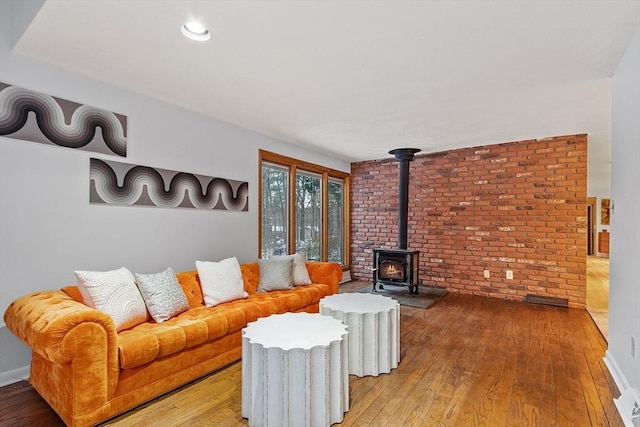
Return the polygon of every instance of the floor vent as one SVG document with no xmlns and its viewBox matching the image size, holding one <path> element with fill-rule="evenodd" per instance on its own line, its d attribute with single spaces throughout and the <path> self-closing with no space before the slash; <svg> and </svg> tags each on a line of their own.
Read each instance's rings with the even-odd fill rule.
<svg viewBox="0 0 640 427">
<path fill-rule="evenodd" d="M 623 420 L 625 427 L 640 427 L 640 398 L 636 392 L 630 387 L 622 393 L 620 397 L 613 400 Z"/>
<path fill-rule="evenodd" d="M 568 298 L 561 298 L 542 296 L 535 295 L 531 294 L 527 294 L 524 299 L 524 302 L 535 304 L 548 305 L 563 307 L 568 308 Z"/>
</svg>

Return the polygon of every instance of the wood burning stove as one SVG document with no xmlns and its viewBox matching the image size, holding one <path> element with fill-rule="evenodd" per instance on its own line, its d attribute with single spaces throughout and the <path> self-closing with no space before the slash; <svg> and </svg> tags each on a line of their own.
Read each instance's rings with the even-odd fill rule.
<svg viewBox="0 0 640 427">
<path fill-rule="evenodd" d="M 402 148 L 389 151 L 399 162 L 399 199 L 398 222 L 398 249 L 374 249 L 373 289 L 374 293 L 379 285 L 382 290 L 385 285 L 408 285 L 410 295 L 418 294 L 419 276 L 419 251 L 407 250 L 408 212 L 409 170 L 409 163 L 420 150 L 412 148 Z"/>
<path fill-rule="evenodd" d="M 408 250 L 404 249 L 373 249 L 374 261 L 375 266 L 373 276 L 373 290 L 377 292 L 377 288 L 384 289 L 384 285 L 405 286 L 409 286 L 409 294 L 413 295 L 418 293 L 419 276 L 419 251 Z"/>
</svg>

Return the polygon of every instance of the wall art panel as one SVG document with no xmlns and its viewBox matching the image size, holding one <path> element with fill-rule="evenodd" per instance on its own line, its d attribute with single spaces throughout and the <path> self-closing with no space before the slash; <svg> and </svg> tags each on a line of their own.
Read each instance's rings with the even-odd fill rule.
<svg viewBox="0 0 640 427">
<path fill-rule="evenodd" d="M 12 138 L 107 154 L 113 154 L 126 157 L 127 139 L 127 117 L 122 115 L 40 93 L 0 82 L 0 135 Z"/>
<path fill-rule="evenodd" d="M 90 204 L 110 204 L 138 206 L 179 207 L 185 208 L 248 211 L 248 182 L 245 182 L 174 171 L 92 158 L 90 162 Z"/>
<path fill-rule="evenodd" d="M 610 225 L 610 199 L 606 198 L 601 200 L 601 225 Z"/>
</svg>

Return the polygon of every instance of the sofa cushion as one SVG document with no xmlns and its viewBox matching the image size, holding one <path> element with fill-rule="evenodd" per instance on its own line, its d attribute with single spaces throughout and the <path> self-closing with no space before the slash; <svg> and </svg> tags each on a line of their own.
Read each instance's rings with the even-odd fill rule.
<svg viewBox="0 0 640 427">
<path fill-rule="evenodd" d="M 178 314 L 185 311 L 189 308 L 189 303 L 184 293 L 177 280 L 173 269 L 169 268 L 162 272 L 153 274 L 135 274 L 137 283 L 151 317 L 159 324 Z"/>
<path fill-rule="evenodd" d="M 120 369 L 127 369 L 136 367 L 155 360 L 158 354 L 159 348 L 157 337 L 153 334 L 147 332 L 130 329 L 118 333 L 118 352 Z"/>
<path fill-rule="evenodd" d="M 191 347 L 199 345 L 209 340 L 209 326 L 205 320 L 206 316 L 197 314 L 199 310 L 208 310 L 203 306 L 182 313 L 160 324 L 147 322 L 125 331 L 118 333 L 118 344 L 120 369 L 129 369 L 137 367 L 161 357 L 165 357 Z M 218 318 L 219 326 L 225 324 L 224 328 L 226 332 L 226 321 Z M 217 317 L 211 313 L 210 317 Z"/>
<path fill-rule="evenodd" d="M 108 314 L 113 318 L 116 328 L 119 331 L 144 322 L 148 319 L 148 312 L 141 294 L 135 283 L 134 275 L 126 267 L 115 270 L 107 271 L 74 271 L 78 281 L 78 286 L 83 298 L 84 303 Z"/>
<path fill-rule="evenodd" d="M 214 307 L 199 306 L 188 310 L 160 324 L 148 322 L 136 326 L 118 334 L 118 344 L 120 368 L 125 369 L 135 368 L 158 358 L 169 356 L 185 349 L 197 346 L 212 341 L 241 330 L 249 323 L 266 316 L 292 311 L 297 311 L 317 303 L 324 296 L 330 294 L 330 286 L 323 284 L 313 284 L 288 290 L 259 293 L 252 295 L 247 298 L 219 304 Z"/>
</svg>

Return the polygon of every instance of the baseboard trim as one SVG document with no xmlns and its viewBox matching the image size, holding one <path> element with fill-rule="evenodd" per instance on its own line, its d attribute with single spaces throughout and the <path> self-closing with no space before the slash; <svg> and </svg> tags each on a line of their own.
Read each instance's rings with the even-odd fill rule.
<svg viewBox="0 0 640 427">
<path fill-rule="evenodd" d="M 625 427 L 640 427 L 640 398 L 637 391 L 632 388 L 613 357 L 609 351 L 607 350 L 603 359 L 618 389 L 621 393 L 620 397 L 612 399 L 624 423 Z"/>
<path fill-rule="evenodd" d="M 630 387 L 630 385 L 626 378 L 620 369 L 619 366 L 611 354 L 609 350 L 607 350 L 603 359 L 617 387 L 621 392 L 626 389 Z"/>
<path fill-rule="evenodd" d="M 15 383 L 24 380 L 28 380 L 30 373 L 30 366 L 26 366 L 17 369 L 5 372 L 0 373 L 0 387 Z"/>
<path fill-rule="evenodd" d="M 344 273 L 343 274 L 341 279 L 340 284 L 345 283 L 351 281 L 351 277 L 349 269 L 342 272 Z"/>
</svg>

